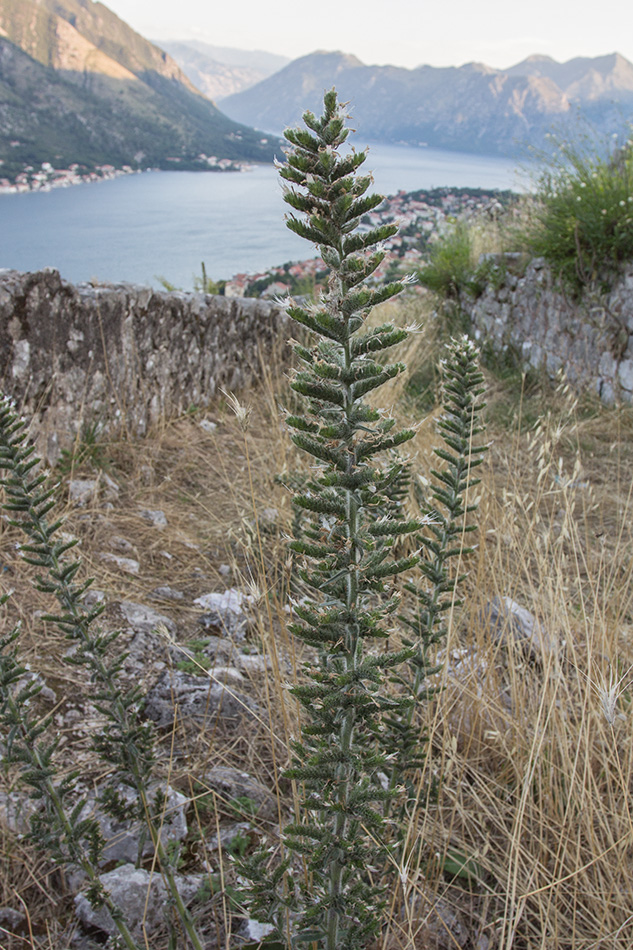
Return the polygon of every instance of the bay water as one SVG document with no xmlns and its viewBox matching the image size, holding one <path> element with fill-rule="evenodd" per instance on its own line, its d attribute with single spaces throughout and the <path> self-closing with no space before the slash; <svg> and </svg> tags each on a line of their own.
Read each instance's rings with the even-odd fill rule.
<svg viewBox="0 0 633 950">
<path fill-rule="evenodd" d="M 312 256 L 311 246 L 284 227 L 284 204 L 278 175 L 273 166 L 256 166 L 244 173 L 190 172 L 150 172 L 44 192 L 0 195 L 0 267 L 31 271 L 50 266 L 59 270 L 63 278 L 75 282 L 90 280 L 105 282 L 127 281 L 160 287 L 160 276 L 182 289 L 190 290 L 204 260 L 208 276 L 217 279 L 228 278 L 239 272 L 255 273 L 275 265 Z M 524 190 L 524 184 L 512 160 L 431 149 L 377 144 L 371 146 L 365 167 L 374 172 L 375 190 L 385 194 L 442 186 Z"/>
</svg>

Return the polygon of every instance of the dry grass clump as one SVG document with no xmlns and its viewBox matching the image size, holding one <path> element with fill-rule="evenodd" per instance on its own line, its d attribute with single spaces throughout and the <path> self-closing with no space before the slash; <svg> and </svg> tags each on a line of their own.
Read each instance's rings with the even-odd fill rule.
<svg viewBox="0 0 633 950">
<path fill-rule="evenodd" d="M 240 399 L 252 407 L 250 425 L 244 433 L 226 397 L 220 397 L 209 411 L 196 411 L 157 428 L 141 441 L 100 442 L 96 465 L 94 452 L 63 476 L 60 497 L 65 532 L 79 539 L 83 577 L 94 576 L 94 588 L 104 592 L 109 603 L 103 622 L 109 629 L 123 624 L 115 603 L 122 600 L 146 604 L 176 621 L 178 643 L 205 635 L 199 624 L 201 609 L 192 605 L 195 597 L 234 586 L 257 598 L 255 629 L 248 635 L 252 648 L 270 656 L 271 675 L 247 674 L 240 690 L 250 695 L 264 711 L 242 728 L 229 731 L 220 723 L 200 736 L 183 726 L 163 737 L 158 768 L 163 777 L 192 798 L 190 825 L 194 830 L 185 854 L 186 870 L 207 870 L 213 883 L 209 906 L 217 920 L 216 943 L 224 943 L 230 915 L 222 881 L 232 859 L 221 854 L 210 858 L 194 838 L 211 835 L 216 824 L 239 820 L 229 802 L 194 782 L 210 768 L 223 765 L 247 771 L 274 791 L 280 764 L 285 764 L 291 712 L 271 699 L 269 684 L 292 675 L 293 650 L 285 633 L 287 572 L 280 534 L 288 517 L 289 495 L 275 480 L 286 451 L 280 416 L 268 389 L 241 395 Z M 42 712 L 53 712 L 61 741 L 57 759 L 60 773 L 79 767 L 84 791 L 104 777 L 90 750 L 90 731 L 102 725 L 91 704 L 91 687 L 63 660 L 69 644 L 41 615 L 52 609 L 50 598 L 31 587 L 35 571 L 21 561 L 16 547 L 23 539 L 4 519 L 0 523 L 1 588 L 15 590 L 2 618 L 6 628 L 21 620 L 20 653 L 35 672 L 40 672 L 56 696 L 42 699 Z M 66 948 L 70 934 L 63 929 L 73 902 L 60 873 L 25 841 L 8 832 L 0 816 L 2 863 L 0 878 L 0 905 L 28 912 L 28 923 L 10 938 L 11 928 L 0 919 L 0 946 Z M 73 479 L 97 479 L 100 488 L 86 504 L 78 506 L 70 502 L 66 486 Z M 155 664 L 171 664 L 166 639 L 163 650 L 147 658 L 147 670 L 140 675 L 149 682 L 156 677 Z M 137 561 L 137 574 L 103 558 L 104 552 Z M 164 512 L 167 525 L 159 528 L 141 514 L 146 510 Z M 173 588 L 185 596 L 181 601 L 157 593 L 157 588 Z M 14 788 L 14 775 L 0 776 L 3 792 Z M 114 494 L 107 478 L 119 485 Z"/>
<path fill-rule="evenodd" d="M 491 380 L 490 448 L 480 492 L 478 549 L 465 559 L 464 605 L 452 611 L 448 642 L 440 647 L 442 690 L 420 712 L 420 728 L 427 732 L 429 755 L 419 782 L 419 806 L 411 811 L 403 859 L 383 872 L 392 897 L 381 943 L 383 950 L 461 949 L 474 950 L 626 950 L 633 938 L 633 824 L 630 811 L 633 746 L 630 739 L 633 668 L 633 520 L 632 516 L 633 410 L 580 405 L 567 390 L 519 395 L 507 383 Z M 300 660 L 286 629 L 289 570 L 283 536 L 291 521 L 290 493 L 275 480 L 279 471 L 293 472 L 299 463 L 288 447 L 275 399 L 277 380 L 238 399 L 252 410 L 246 427 L 224 396 L 210 408 L 163 425 L 140 442 L 107 445 L 108 473 L 121 487 L 108 508 L 101 499 L 81 508 L 67 507 L 66 531 L 79 537 L 86 571 L 109 598 L 151 604 L 176 619 L 180 641 L 200 634 L 194 596 L 232 586 L 259 593 L 252 643 L 270 659 L 270 673 L 250 679 L 247 690 L 265 712 L 239 729 L 198 735 L 184 730 L 163 737 L 162 770 L 190 798 L 193 833 L 185 854 L 188 868 L 203 866 L 210 878 L 208 946 L 236 947 L 231 911 L 232 859 L 227 853 L 210 855 L 199 841 L 214 827 L 236 819 L 229 803 L 194 782 L 211 766 L 222 764 L 246 770 L 276 794 L 284 818 L 293 806 L 292 786 L 277 776 L 288 758 L 288 738 L 297 731 L 296 711 L 283 686 L 298 675 Z M 7 947 L 63 950 L 69 906 L 60 874 L 23 840 L 1 831 L 0 905 L 28 911 L 28 923 Z M 28 585 L 29 569 L 16 558 L 17 532 L 1 522 L 2 585 L 16 590 L 5 620 L 23 619 L 22 650 L 53 688 L 62 714 L 85 687 L 61 660 L 66 645 L 38 616 L 51 606 Z M 545 634 L 530 647 L 494 633 L 484 614 L 493 597 L 508 597 L 533 613 Z M 388 396 L 398 414 L 421 425 L 413 451 L 415 476 L 428 477 L 433 434 L 432 415 L 423 422 L 404 380 L 395 380 Z M 126 539 L 140 565 L 138 575 L 123 574 L 99 556 L 105 551 L 122 551 Z M 421 332 L 403 356 L 412 368 L 432 351 L 432 341 Z M 59 751 L 85 747 L 79 760 L 92 780 L 87 745 L 76 728 Z M 138 515 L 141 509 L 162 509 L 168 525 L 158 529 Z M 152 592 L 163 585 L 183 591 L 185 601 L 160 600 Z M 251 837 L 274 833 L 276 821 L 253 819 Z M 88 461 L 77 475 L 95 476 Z M 514 407 L 511 413 L 499 411 L 499 400 Z M 203 418 L 217 423 L 214 430 L 199 425 Z"/>
<path fill-rule="evenodd" d="M 632 410 L 601 410 L 586 420 L 579 419 L 568 392 L 550 394 L 550 414 L 528 433 L 494 431 L 480 510 L 480 547 L 471 559 L 466 604 L 456 614 L 445 650 L 444 689 L 426 715 L 431 755 L 419 784 L 422 796 L 435 778 L 438 794 L 411 822 L 410 841 L 424 843 L 418 861 L 444 871 L 435 892 L 470 917 L 470 945 L 480 948 L 555 950 L 630 946 L 633 929 L 631 877 L 633 855 L 630 799 L 633 759 L 630 738 L 633 618 L 631 484 L 622 473 L 630 470 Z M 483 614 L 491 597 L 509 597 L 530 610 L 542 625 L 543 642 L 530 649 L 494 635 Z M 409 930 L 398 924 L 406 946 L 415 946 L 413 918 Z M 454 874 L 456 854 L 465 867 L 449 887 L 446 867 Z M 406 886 L 427 891 L 415 878 Z M 455 884 L 467 889 L 466 905 Z"/>
</svg>

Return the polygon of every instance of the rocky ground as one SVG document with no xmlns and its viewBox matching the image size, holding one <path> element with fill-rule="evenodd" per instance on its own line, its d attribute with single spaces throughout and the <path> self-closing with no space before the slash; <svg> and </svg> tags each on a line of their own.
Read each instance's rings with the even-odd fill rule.
<svg viewBox="0 0 633 950">
<path fill-rule="evenodd" d="M 65 514 L 64 534 L 79 539 L 84 574 L 95 578 L 85 603 L 108 602 L 100 621 L 103 631 L 119 631 L 116 649 L 127 652 L 121 677 L 125 689 L 140 685 L 146 695 L 144 715 L 155 723 L 159 739 L 156 780 L 168 793 L 162 837 L 168 847 L 181 849 L 182 893 L 197 907 L 204 898 L 201 927 L 214 947 L 230 923 L 224 877 L 230 878 L 232 857 L 248 847 L 255 832 L 279 822 L 278 790 L 271 755 L 271 714 L 266 701 L 267 681 L 292 674 L 288 647 L 271 643 L 279 624 L 261 624 L 282 607 L 283 565 L 277 570 L 280 531 L 284 522 L 285 491 L 275 483 L 273 457 L 280 458 L 281 432 L 264 405 L 252 413 L 247 442 L 232 412 L 219 402 L 213 413 L 189 417 L 161 430 L 142 445 L 99 443 L 81 446 L 63 460 L 59 495 Z M 158 875 L 151 876 L 151 843 L 141 850 L 150 865 L 135 869 L 141 833 L 137 821 L 115 823 L 94 804 L 108 778 L 92 753 L 91 737 L 105 726 L 91 687 L 65 659 L 74 650 L 42 616 L 53 607 L 31 584 L 33 573 L 19 558 L 17 530 L 8 526 L 4 517 L 0 538 L 3 589 L 14 591 L 4 619 L 7 626 L 18 618 L 23 624 L 19 650 L 43 689 L 38 700 L 44 713 L 51 713 L 59 747 L 56 759 L 60 775 L 73 768 L 81 771 L 76 793 L 86 797 L 85 814 L 97 814 L 107 841 L 102 867 L 112 893 L 123 897 L 126 911 L 159 947 L 164 925 L 164 886 Z M 33 806 L 17 788 L 11 771 L 1 779 L 0 814 L 5 860 L 21 867 L 11 881 L 4 879 L 0 899 L 0 922 L 10 946 L 89 947 L 91 935 L 100 943 L 115 930 L 106 912 L 92 910 L 82 894 L 82 874 L 57 872 L 47 861 L 27 874 L 26 861 L 36 863 L 24 838 Z M 248 937 L 247 924 L 237 918 L 234 926 Z"/>
<path fill-rule="evenodd" d="M 465 606 L 454 615 L 449 642 L 441 646 L 438 699 L 423 713 L 431 754 L 421 787 L 435 790 L 411 824 L 411 840 L 425 842 L 416 866 L 398 874 L 383 938 L 386 949 L 543 950 L 541 934 L 585 929 L 586 943 L 625 924 L 630 907 L 625 856 L 613 858 L 613 836 L 628 834 L 613 747 L 627 774 L 628 700 L 622 697 L 611 724 L 602 723 L 598 700 L 587 685 L 604 657 L 626 669 L 632 658 L 630 477 L 633 413 L 580 405 L 567 390 L 526 390 L 526 381 L 503 382 L 489 374 L 489 451 L 480 498 L 479 548 L 466 561 Z M 156 429 L 141 441 L 108 442 L 88 433 L 52 474 L 60 480 L 59 501 L 66 536 L 79 538 L 83 577 L 94 576 L 87 603 L 106 602 L 102 628 L 121 631 L 115 649 L 125 651 L 123 687 L 141 686 L 157 736 L 156 785 L 166 791 L 161 841 L 176 859 L 179 889 L 191 908 L 208 948 L 241 946 L 263 934 L 240 910 L 234 860 L 267 835 L 273 842 L 292 809 L 291 785 L 279 776 L 298 722 L 285 688 L 302 662 L 286 629 L 289 567 L 283 536 L 291 531 L 290 494 L 282 485 L 297 465 L 286 440 L 277 403 L 285 383 L 278 380 L 230 403 L 226 398 Z M 19 533 L 0 519 L 0 584 L 13 595 L 3 611 L 4 630 L 21 620 L 20 652 L 42 687 L 37 709 L 51 716 L 59 775 L 79 770 L 77 793 L 86 799 L 85 814 L 97 814 L 107 840 L 102 872 L 111 891 L 123 902 L 141 945 L 168 950 L 165 890 L 135 819 L 112 822 L 95 801 L 111 776 L 92 752 L 91 739 L 105 725 L 83 671 L 67 663 L 71 646 L 47 620 L 51 600 L 31 586 L 35 572 L 18 557 Z M 0 771 L 0 946 L 5 950 L 91 950 L 112 945 L 112 921 L 85 900 L 82 875 L 58 868 L 24 836 L 32 806 L 18 787 L 14 768 Z M 416 477 L 427 478 L 434 433 L 430 418 L 420 423 L 415 450 Z M 397 411 L 420 420 L 418 405 L 404 382 L 385 396 Z M 413 369 L 428 343 L 418 337 L 406 357 Z M 577 811 L 561 805 L 560 788 L 570 789 Z M 613 896 L 604 914 L 597 896 L 607 886 Z M 578 950 L 562 937 L 546 945 L 559 950 Z M 599 760 L 601 764 L 588 789 L 582 784 Z"/>
</svg>

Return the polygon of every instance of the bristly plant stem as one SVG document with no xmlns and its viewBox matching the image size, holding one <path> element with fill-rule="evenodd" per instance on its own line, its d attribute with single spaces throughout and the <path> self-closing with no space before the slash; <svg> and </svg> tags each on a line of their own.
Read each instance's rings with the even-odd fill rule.
<svg viewBox="0 0 633 950">
<path fill-rule="evenodd" d="M 109 721 L 108 729 L 94 739 L 93 745 L 96 752 L 109 768 L 113 768 L 117 779 L 135 790 L 138 797 L 137 816 L 145 822 L 166 884 L 181 921 L 195 950 L 204 950 L 193 920 L 178 890 L 169 858 L 162 844 L 155 822 L 161 807 L 153 808 L 147 794 L 153 763 L 153 732 L 151 724 L 142 722 L 139 717 L 142 698 L 138 688 L 126 692 L 121 689 L 119 677 L 125 654 L 112 659 L 108 649 L 118 634 L 93 633 L 91 626 L 104 609 L 101 605 L 89 610 L 84 606 L 82 598 L 92 581 L 77 585 L 75 579 L 81 564 L 66 561 L 64 556 L 77 542 L 53 540 L 62 522 L 49 523 L 46 517 L 55 504 L 56 486 L 48 487 L 45 474 L 33 474 L 39 461 L 26 438 L 24 422 L 18 417 L 10 400 L 0 395 L 0 469 L 9 473 L 0 481 L 7 497 L 2 507 L 13 513 L 12 523 L 21 529 L 30 540 L 20 548 L 24 560 L 47 572 L 36 579 L 37 589 L 56 596 L 63 613 L 48 615 L 44 619 L 55 624 L 67 638 L 76 642 L 79 649 L 68 661 L 87 668 L 98 687 L 97 708 Z M 55 745 L 47 746 L 46 772 L 32 767 L 25 778 L 47 802 L 54 790 L 52 756 Z M 102 800 L 105 808 L 121 818 L 128 807 L 112 786 Z M 28 735 L 21 726 L 24 740 L 19 751 L 20 760 L 28 762 L 38 749 L 29 747 Z M 66 838 L 70 826 L 59 813 L 59 830 Z M 51 836 L 39 828 L 41 843 L 50 848 Z M 55 813 L 63 803 L 50 798 Z M 17 715 L 18 710 L 9 708 L 11 715 Z M 73 814 L 76 819 L 80 812 L 75 808 Z"/>
<path fill-rule="evenodd" d="M 89 895 L 94 906 L 104 906 L 109 910 L 127 950 L 140 950 L 108 893 L 99 880 L 98 860 L 104 843 L 97 823 L 92 819 L 80 819 L 79 814 L 84 804 L 83 800 L 69 811 L 64 800 L 72 785 L 72 779 L 55 784 L 53 780 L 54 771 L 51 761 L 57 742 L 46 744 L 37 741 L 49 722 L 34 722 L 27 707 L 42 688 L 31 684 L 18 689 L 19 680 L 27 671 L 16 659 L 14 649 L 8 651 L 18 636 L 19 628 L 15 628 L 8 636 L 0 639 L 0 723 L 8 729 L 6 761 L 21 765 L 23 779 L 45 802 L 46 820 L 36 815 L 34 829 L 36 838 L 42 843 L 47 843 L 55 858 L 81 867 L 90 882 Z M 0 597 L 0 606 L 6 603 L 8 595 Z"/>
<path fill-rule="evenodd" d="M 417 537 L 425 556 L 418 565 L 424 579 L 422 583 L 408 582 L 404 587 L 416 597 L 417 608 L 413 616 L 400 616 L 401 620 L 412 634 L 412 639 L 402 639 L 416 650 L 410 661 L 413 674 L 408 686 L 415 701 L 401 717 L 391 717 L 390 724 L 394 744 L 399 753 L 391 774 L 391 787 L 401 782 L 406 771 L 410 773 L 422 765 L 425 756 L 419 728 L 414 722 L 415 712 L 421 702 L 435 692 L 428 684 L 428 677 L 439 670 L 430 659 L 430 649 L 447 635 L 446 614 L 462 602 L 457 600 L 457 588 L 465 575 L 450 572 L 451 562 L 458 562 L 473 549 L 464 544 L 465 536 L 476 529 L 476 524 L 467 522 L 468 515 L 476 511 L 477 505 L 469 494 L 481 481 L 471 474 L 482 462 L 488 446 L 477 441 L 484 429 L 481 417 L 485 404 L 483 400 L 483 376 L 479 368 L 476 347 L 466 336 L 449 343 L 448 353 L 441 363 L 443 414 L 437 424 L 445 445 L 433 451 L 443 465 L 442 470 L 432 470 L 431 500 L 423 498 L 420 507 L 426 523 L 425 532 Z"/>
<path fill-rule="evenodd" d="M 289 629 L 317 655 L 305 668 L 305 682 L 290 689 L 303 709 L 302 739 L 293 743 L 293 762 L 285 775 L 298 781 L 302 790 L 301 818 L 284 830 L 288 859 L 267 881 L 263 868 L 266 855 L 256 856 L 249 864 L 253 913 L 276 923 L 280 935 L 282 912 L 288 909 L 294 914 L 292 943 L 309 942 L 329 950 L 364 948 L 379 928 L 384 895 L 371 882 L 372 870 L 383 866 L 383 806 L 392 793 L 381 786 L 378 774 L 389 766 L 384 740 L 386 713 L 404 709 L 410 698 L 388 696 L 381 688 L 386 673 L 399 667 L 414 651 L 384 649 L 398 602 L 391 579 L 417 564 L 417 556 L 394 558 L 396 539 L 420 529 L 423 522 L 395 517 L 389 491 L 401 477 L 407 460 L 380 458 L 414 437 L 412 430 L 394 431 L 394 421 L 364 402 L 364 396 L 404 370 L 403 364 L 382 364 L 376 355 L 407 338 L 407 332 L 387 324 L 367 330 L 365 320 L 373 307 L 401 292 L 402 282 L 375 288 L 366 285 L 386 254 L 375 247 L 398 230 L 390 224 L 357 233 L 361 217 L 379 205 L 382 196 L 366 194 L 372 177 L 357 174 L 367 155 L 339 152 L 349 133 L 334 89 L 325 95 L 322 118 L 304 113 L 305 128 L 285 132 L 291 147 L 280 173 L 287 184 L 284 200 L 305 218 L 289 215 L 287 227 L 316 244 L 330 272 L 327 292 L 311 306 L 289 305 L 288 314 L 312 335 L 307 344 L 294 345 L 301 365 L 290 386 L 304 398 L 304 413 L 287 416 L 294 443 L 314 459 L 311 479 L 293 501 L 305 514 L 303 532 L 289 545 L 300 563 L 299 575 L 311 593 L 293 608 L 297 619 Z M 301 856 L 310 874 L 306 883 L 288 873 L 292 886 L 277 888 L 294 857 Z"/>
</svg>

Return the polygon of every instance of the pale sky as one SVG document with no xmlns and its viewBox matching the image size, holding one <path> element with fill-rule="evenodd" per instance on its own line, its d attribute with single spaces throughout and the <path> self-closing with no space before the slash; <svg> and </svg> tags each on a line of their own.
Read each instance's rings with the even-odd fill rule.
<svg viewBox="0 0 633 950">
<path fill-rule="evenodd" d="M 105 4 L 145 37 L 153 39 L 197 39 L 221 46 L 231 46 L 243 49 L 261 49 L 295 58 L 319 49 L 340 50 L 357 55 L 365 64 L 392 64 L 411 68 L 420 65 L 447 66 L 476 61 L 498 68 L 508 67 L 532 53 L 547 54 L 561 62 L 576 56 L 598 56 L 618 51 L 633 62 L 633 3 L 629 0 L 451 0 L 320 0 L 311 4 L 303 0 L 160 0 L 105 0 Z"/>
</svg>

